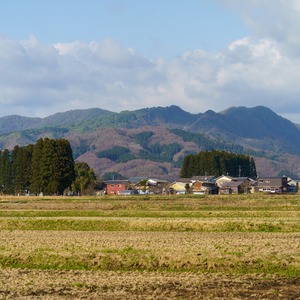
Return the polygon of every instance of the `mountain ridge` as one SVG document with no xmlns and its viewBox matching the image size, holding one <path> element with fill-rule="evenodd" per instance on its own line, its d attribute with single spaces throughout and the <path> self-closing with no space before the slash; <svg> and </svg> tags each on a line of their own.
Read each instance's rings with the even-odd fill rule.
<svg viewBox="0 0 300 300">
<path fill-rule="evenodd" d="M 180 161 L 184 155 L 214 148 L 229 151 L 241 152 L 255 156 L 262 166 L 257 168 L 260 174 L 269 173 L 273 176 L 282 171 L 291 169 L 297 174 L 296 166 L 300 157 L 300 132 L 296 124 L 278 115 L 268 108 L 263 106 L 249 108 L 245 107 L 231 107 L 218 113 L 211 110 L 201 113 L 193 114 L 183 110 L 178 106 L 173 105 L 165 107 L 158 107 L 144 108 L 132 111 L 123 111 L 118 113 L 98 108 L 75 110 L 59 113 L 43 118 L 33 118 L 14 115 L 0 118 L 0 149 L 11 149 L 16 145 L 23 146 L 44 137 L 65 138 L 70 141 L 76 159 L 85 160 L 102 175 L 106 171 L 119 170 L 124 175 L 140 171 L 138 167 L 132 167 L 133 163 L 146 166 L 158 175 L 168 177 L 175 177 L 175 172 L 179 173 Z M 98 157 L 97 153 L 105 150 L 112 155 L 118 149 L 118 155 L 126 155 L 131 159 L 125 162 L 122 156 L 119 164 L 107 158 Z M 145 143 L 138 142 L 134 132 L 147 139 Z M 168 158 L 168 162 L 156 161 L 159 156 Z M 173 160 L 167 155 L 166 151 L 173 155 Z"/>
</svg>

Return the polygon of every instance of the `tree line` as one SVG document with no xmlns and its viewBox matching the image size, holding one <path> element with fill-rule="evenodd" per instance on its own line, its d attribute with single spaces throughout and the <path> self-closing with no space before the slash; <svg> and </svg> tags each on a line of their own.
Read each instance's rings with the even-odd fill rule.
<svg viewBox="0 0 300 300">
<path fill-rule="evenodd" d="M 66 189 L 82 193 L 90 185 L 92 185 L 96 178 L 92 169 L 85 163 L 75 163 L 74 161 L 71 147 L 68 141 L 64 139 L 59 139 L 41 138 L 34 145 L 32 144 L 22 147 L 16 145 L 12 151 L 5 149 L 0 151 L 0 192 L 4 194 L 16 194 L 14 195 L 31 194 L 38 195 L 42 193 L 44 195 L 62 195 Z"/>
<path fill-rule="evenodd" d="M 190 154 L 184 157 L 181 169 L 180 176 L 184 178 L 189 178 L 193 176 L 211 175 L 218 176 L 225 175 L 229 175 L 233 177 L 241 177 L 241 176 L 254 178 L 257 176 L 255 163 L 253 158 L 247 155 L 230 153 L 225 151 L 210 150 L 212 151 L 202 151 L 197 154 Z"/>
</svg>

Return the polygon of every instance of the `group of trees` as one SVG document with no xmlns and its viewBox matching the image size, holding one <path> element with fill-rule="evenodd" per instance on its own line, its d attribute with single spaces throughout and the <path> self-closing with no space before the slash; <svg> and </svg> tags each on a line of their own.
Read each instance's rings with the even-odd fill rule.
<svg viewBox="0 0 300 300">
<path fill-rule="evenodd" d="M 184 178 L 189 178 L 193 176 L 206 175 L 204 174 L 210 175 L 219 176 L 227 174 L 234 177 L 242 176 L 255 178 L 257 176 L 255 163 L 253 158 L 247 155 L 237 154 L 221 151 L 212 150 L 210 151 L 202 151 L 197 154 L 190 154 L 184 157 L 182 166 L 180 176 Z"/>
<path fill-rule="evenodd" d="M 37 141 L 35 145 L 31 144 L 23 147 L 15 146 L 11 152 L 7 149 L 0 151 L 0 192 L 7 194 L 20 194 L 29 193 L 37 195 L 41 193 L 45 195 L 62 195 L 67 188 L 71 188 L 75 192 L 82 192 L 90 184 L 95 180 L 95 175 L 92 169 L 85 163 L 75 163 L 73 158 L 71 146 L 67 140 L 63 139 L 54 140 L 54 139 L 45 138 Z"/>
<path fill-rule="evenodd" d="M 67 140 L 63 139 L 52 139 L 47 138 L 40 139 L 33 145 L 31 144 L 23 147 L 15 146 L 11 152 L 7 149 L 0 151 L 0 193 L 7 194 L 23 194 L 28 193 L 37 195 L 42 193 L 45 195 L 62 195 L 67 189 L 78 194 L 84 194 L 87 189 L 91 191 L 96 184 L 96 177 L 93 171 L 86 162 L 74 162 L 71 146 Z M 247 155 L 237 154 L 221 151 L 212 150 L 210 151 L 202 151 L 197 154 L 190 154 L 184 157 L 181 169 L 180 176 L 187 178 L 199 175 L 210 175 L 219 176 L 223 174 L 227 174 L 235 177 L 240 176 L 256 177 L 256 169 L 254 159 Z M 101 155 L 110 158 L 115 158 L 121 155 L 130 155 L 120 147 L 111 152 L 102 152 Z M 176 144 L 166 145 L 172 148 L 163 149 L 168 153 L 173 153 Z M 157 151 L 165 160 L 164 151 L 160 147 Z"/>
</svg>

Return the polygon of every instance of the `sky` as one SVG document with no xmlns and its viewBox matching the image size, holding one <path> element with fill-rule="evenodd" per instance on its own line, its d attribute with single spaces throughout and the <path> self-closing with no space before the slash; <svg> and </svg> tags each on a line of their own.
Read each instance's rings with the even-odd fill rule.
<svg viewBox="0 0 300 300">
<path fill-rule="evenodd" d="M 0 116 L 15 115 L 34 117 L 44 117 L 57 113 L 76 109 L 99 108 L 117 112 L 149 107 L 177 105 L 190 113 L 203 113 L 208 110 L 219 112 L 233 106 L 254 107 L 260 105 L 266 106 L 285 118 L 300 124 L 300 85 L 299 81 L 300 67 L 300 1 L 295 0 L 27 0 L 0 0 Z"/>
</svg>

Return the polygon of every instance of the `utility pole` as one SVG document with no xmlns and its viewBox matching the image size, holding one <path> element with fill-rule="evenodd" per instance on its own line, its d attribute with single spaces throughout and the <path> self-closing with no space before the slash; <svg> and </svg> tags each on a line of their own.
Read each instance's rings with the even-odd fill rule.
<svg viewBox="0 0 300 300">
<path fill-rule="evenodd" d="M 241 166 L 239 164 L 239 177 L 241 177 Z"/>
</svg>

